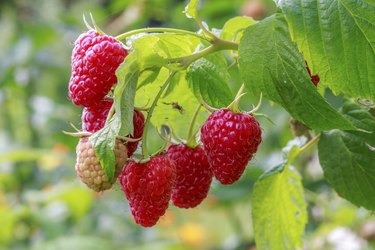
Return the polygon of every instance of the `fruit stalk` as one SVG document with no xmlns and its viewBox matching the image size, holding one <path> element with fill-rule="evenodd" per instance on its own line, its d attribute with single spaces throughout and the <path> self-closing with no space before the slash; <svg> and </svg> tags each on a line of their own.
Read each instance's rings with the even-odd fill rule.
<svg viewBox="0 0 375 250">
<path fill-rule="evenodd" d="M 123 40 L 134 35 L 144 33 L 171 33 L 184 34 L 194 36 L 198 38 L 203 40 L 210 41 L 208 38 L 197 33 L 189 31 L 179 29 L 167 28 L 155 27 L 157 28 L 148 28 L 138 29 L 123 33 L 115 37 L 118 40 Z"/>
<path fill-rule="evenodd" d="M 190 124 L 189 130 L 188 132 L 187 141 L 186 145 L 193 148 L 194 147 L 196 146 L 195 133 L 193 133 L 194 127 L 196 120 L 197 117 L 201 108 L 201 104 L 199 104 L 194 113 Z"/>
<path fill-rule="evenodd" d="M 175 75 L 176 71 L 172 71 L 169 76 L 165 82 L 160 88 L 160 89 L 155 98 L 150 108 L 149 109 L 147 117 L 145 122 L 144 131 L 142 138 L 142 153 L 144 158 L 148 158 L 149 154 L 148 155 L 147 144 L 147 139 L 148 129 L 153 112 L 157 104 L 157 103 L 165 89 L 166 89 L 169 83 L 173 77 Z"/>
</svg>

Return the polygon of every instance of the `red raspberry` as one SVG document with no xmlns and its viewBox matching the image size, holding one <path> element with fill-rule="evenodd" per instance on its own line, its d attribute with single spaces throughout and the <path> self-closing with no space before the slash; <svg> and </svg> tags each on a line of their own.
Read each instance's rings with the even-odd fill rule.
<svg viewBox="0 0 375 250">
<path fill-rule="evenodd" d="M 114 152 L 115 156 L 115 178 L 111 181 L 109 181 L 96 155 L 93 145 L 86 136 L 80 139 L 78 144 L 76 148 L 76 153 L 77 155 L 75 169 L 77 174 L 81 180 L 83 182 L 91 189 L 98 192 L 106 190 L 111 188 L 116 180 L 121 171 L 123 166 L 127 159 L 127 149 L 120 141 L 116 141 Z"/>
<path fill-rule="evenodd" d="M 130 138 L 141 138 L 143 134 L 144 128 L 144 124 L 145 120 L 144 116 L 141 111 L 134 110 L 133 121 L 133 125 L 134 131 L 133 135 L 129 135 Z M 131 157 L 136 150 L 138 145 L 138 141 L 134 142 L 128 142 L 127 146 L 128 150 L 128 157 Z"/>
<path fill-rule="evenodd" d="M 257 150 L 258 146 L 261 142 L 261 129 L 257 120 L 252 115 L 241 113 L 234 113 L 228 109 L 222 109 L 211 114 L 201 129 L 201 138 L 208 157 L 209 162 L 216 178 L 223 184 L 231 184 L 238 180 L 244 171 L 247 164 Z"/>
<path fill-rule="evenodd" d="M 165 212 L 168 207 L 168 204 L 171 197 L 172 188 L 174 184 L 176 176 L 176 170 L 175 163 L 167 157 L 162 155 L 152 157 L 147 163 L 137 163 L 133 161 L 129 162 L 123 169 L 119 177 L 121 187 L 128 200 L 131 211 L 136 223 L 146 227 L 150 227 L 156 224 L 159 219 Z"/>
<path fill-rule="evenodd" d="M 98 105 L 90 107 L 84 107 L 82 115 L 82 129 L 85 131 L 91 132 L 93 133 L 103 128 L 105 124 L 106 119 L 113 102 L 111 99 L 103 99 Z M 143 134 L 144 127 L 144 123 L 145 119 L 141 111 L 134 110 L 133 119 L 133 125 L 134 131 L 133 135 L 128 135 L 129 138 L 141 138 Z M 136 150 L 138 145 L 138 141 L 134 142 L 127 142 L 128 153 L 128 157 L 132 156 Z"/>
<path fill-rule="evenodd" d="M 177 145 L 170 145 L 167 151 L 167 156 L 176 163 L 176 182 L 172 192 L 172 200 L 174 205 L 181 208 L 192 208 L 198 206 L 206 197 L 208 193 L 213 175 L 212 171 L 205 152 L 202 146 L 198 146 L 194 148 L 191 148 L 183 144 Z"/>
<path fill-rule="evenodd" d="M 124 60 L 127 55 L 127 51 L 122 46 L 116 39 L 110 36 L 98 34 L 95 30 L 89 30 L 88 32 L 81 34 L 75 42 L 75 46 L 72 53 L 71 64 L 72 72 L 69 84 L 69 95 L 75 105 L 79 105 L 89 107 L 94 105 L 102 100 L 107 95 L 111 88 L 117 81 L 115 72 L 118 67 Z"/>
<path fill-rule="evenodd" d="M 111 99 L 104 99 L 97 105 L 89 107 L 85 107 L 83 110 L 82 115 L 82 129 L 85 131 L 91 132 L 93 133 L 99 130 L 104 127 L 106 119 L 113 102 Z"/>
</svg>

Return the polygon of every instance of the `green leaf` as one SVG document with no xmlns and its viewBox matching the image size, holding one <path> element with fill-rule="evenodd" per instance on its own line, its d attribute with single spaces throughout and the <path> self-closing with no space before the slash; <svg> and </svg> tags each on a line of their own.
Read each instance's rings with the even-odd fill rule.
<svg viewBox="0 0 375 250">
<path fill-rule="evenodd" d="M 151 122 L 160 132 L 163 124 L 172 128 L 175 134 L 181 138 L 185 138 L 186 139 L 190 123 L 195 110 L 199 103 L 188 86 L 185 77 L 181 77 L 174 81 L 173 92 L 169 92 L 168 95 L 164 95 L 159 101 L 154 111 Z M 168 77 L 169 71 L 163 68 L 155 81 L 138 89 L 136 96 L 136 106 L 142 107 L 146 107 L 150 105 L 155 97 L 161 86 Z M 207 117 L 207 113 L 202 109 L 198 116 L 197 125 L 202 124 Z"/>
<path fill-rule="evenodd" d="M 135 92 L 137 88 L 140 88 L 144 85 L 153 83 L 160 71 L 161 67 L 168 66 L 168 61 L 165 59 L 183 57 L 192 54 L 200 42 L 198 38 L 185 35 L 175 34 L 155 34 L 151 35 L 145 36 L 133 41 L 133 50 L 131 54 L 127 56 L 124 63 L 119 68 L 116 73 L 118 80 L 118 84 L 114 92 L 115 106 L 116 113 L 118 114 L 121 121 L 121 128 L 118 135 L 125 136 L 132 132 L 133 129 L 132 124 L 134 104 Z"/>
<path fill-rule="evenodd" d="M 369 148 L 375 146 L 375 119 L 367 110 L 352 102 L 346 102 L 342 111 L 357 127 L 363 130 L 357 131 L 345 131 L 334 130 L 323 133 L 318 145 L 319 155 L 320 162 L 323 168 L 325 177 L 337 192 L 337 193 L 357 206 L 362 206 L 371 210 L 375 210 L 375 174 L 375 152 Z"/>
<path fill-rule="evenodd" d="M 186 35 L 182 34 L 161 34 L 155 35 L 158 39 L 153 47 L 154 53 L 158 55 L 162 58 L 175 58 L 187 56 L 191 55 L 195 50 L 200 43 L 200 39 L 199 38 Z"/>
<path fill-rule="evenodd" d="M 343 93 L 352 97 L 363 97 L 375 100 L 375 3 L 373 0 L 328 0 L 324 1 L 312 0 L 279 0 L 278 3 L 286 15 L 293 36 L 314 74 L 318 73 L 322 81 L 321 83 L 331 88 L 336 94 Z"/>
<path fill-rule="evenodd" d="M 198 10 L 199 0 L 190 0 L 190 1 L 186 7 L 184 12 L 188 18 L 192 18 L 194 19 L 198 17 L 197 8 Z"/>
<path fill-rule="evenodd" d="M 256 23 L 252 18 L 244 16 L 239 16 L 231 19 L 226 22 L 222 30 L 220 37 L 225 40 L 231 40 L 229 41 L 239 42 L 241 39 L 243 35 L 245 28 Z"/>
<path fill-rule="evenodd" d="M 256 244 L 258 249 L 283 250 L 294 250 L 302 245 L 302 237 L 307 220 L 307 215 L 306 206 L 303 195 L 303 189 L 300 175 L 292 168 L 284 165 L 280 165 L 267 172 L 256 182 L 252 199 L 252 216 L 254 227 Z"/>
<path fill-rule="evenodd" d="M 95 149 L 96 155 L 109 180 L 112 181 L 114 177 L 115 169 L 115 160 L 114 149 L 115 145 L 116 137 L 120 128 L 121 124 L 117 116 L 113 116 L 115 117 L 102 129 L 98 131 L 89 138 Z"/>
<path fill-rule="evenodd" d="M 140 63 L 138 62 L 139 58 L 137 52 L 135 51 L 127 57 L 125 61 L 118 69 L 116 73 L 118 83 L 115 89 L 114 94 L 114 102 L 116 115 L 121 122 L 119 131 L 117 135 L 123 136 L 127 136 L 129 133 L 133 134 L 133 122 L 134 102 L 136 89 L 140 72 Z"/>
<path fill-rule="evenodd" d="M 192 63 L 189 68 L 187 74 L 187 78 L 189 85 L 192 89 L 195 95 L 198 99 L 202 99 L 211 106 L 220 108 L 228 106 L 233 100 L 233 95 L 228 85 L 230 77 L 229 73 L 227 69 L 227 65 L 226 60 L 222 53 L 218 52 L 205 57 L 198 60 Z"/>
<path fill-rule="evenodd" d="M 314 130 L 344 129 L 354 129 L 353 125 L 332 107 L 326 101 L 318 92 L 312 83 L 305 67 L 304 60 L 294 44 L 290 38 L 287 25 L 283 16 L 278 14 L 270 17 L 258 23 L 247 28 L 240 43 L 239 50 L 239 63 L 241 74 L 247 88 L 257 95 L 262 92 L 264 96 L 284 107 L 292 116 Z"/>
</svg>

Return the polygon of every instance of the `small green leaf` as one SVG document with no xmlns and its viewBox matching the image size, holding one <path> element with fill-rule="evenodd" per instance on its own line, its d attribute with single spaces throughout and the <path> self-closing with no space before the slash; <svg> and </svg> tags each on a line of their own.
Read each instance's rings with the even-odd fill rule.
<svg viewBox="0 0 375 250">
<path fill-rule="evenodd" d="M 191 64 L 188 70 L 187 74 L 187 78 L 189 85 L 198 99 L 202 99 L 211 106 L 220 108 L 228 106 L 232 102 L 234 97 L 228 85 L 230 77 L 229 73 L 227 69 L 227 65 L 226 60 L 222 53 L 218 52 L 205 57 L 198 60 Z"/>
<path fill-rule="evenodd" d="M 303 195 L 303 189 L 300 175 L 292 168 L 283 164 L 274 168 L 267 172 L 256 182 L 252 199 L 252 217 L 254 226 L 255 238 L 257 244 L 257 248 L 267 250 L 292 250 L 296 249 L 302 245 L 302 238 L 307 220 L 307 215 L 306 206 Z"/>
<path fill-rule="evenodd" d="M 140 63 L 138 62 L 139 58 L 137 55 L 136 51 L 128 56 L 125 61 L 118 69 L 116 73 L 118 83 L 115 89 L 114 94 L 114 98 L 115 110 L 116 114 L 121 122 L 120 130 L 118 131 L 118 135 L 122 136 L 126 136 L 130 133 L 133 133 L 133 120 L 134 102 L 136 89 L 138 80 L 140 73 Z"/>
<path fill-rule="evenodd" d="M 346 117 L 352 121 L 356 126 L 363 130 L 357 131 L 344 131 L 334 130 L 323 133 L 318 145 L 320 163 L 322 165 L 325 177 L 337 192 L 337 193 L 357 206 L 362 206 L 371 210 L 375 210 L 375 174 L 375 152 L 371 150 L 371 146 L 375 146 L 375 119 L 367 110 L 352 102 L 349 101 L 344 104 L 342 111 Z"/>
<path fill-rule="evenodd" d="M 239 16 L 231 19 L 226 22 L 222 30 L 221 35 L 220 35 L 222 39 L 231 41 L 238 42 L 240 41 L 243 35 L 245 28 L 256 23 L 252 18 L 244 16 Z"/>
<path fill-rule="evenodd" d="M 94 134 L 89 138 L 95 149 L 96 155 L 109 180 L 112 181 L 114 177 L 115 169 L 115 158 L 114 151 L 116 136 L 120 128 L 120 124 L 119 120 L 116 115 L 105 127 Z"/>
<path fill-rule="evenodd" d="M 294 39 L 308 62 L 313 74 L 319 74 L 321 81 L 319 84 L 323 84 L 332 89 L 335 94 L 342 93 L 348 96 L 353 97 L 363 97 L 375 100 L 375 2 L 372 0 L 327 0 L 323 1 L 315 0 L 278 0 L 277 2 L 285 14 Z"/>
<path fill-rule="evenodd" d="M 190 0 L 190 1 L 186 7 L 184 12 L 188 18 L 193 18 L 193 19 L 197 18 L 198 14 L 196 13 L 199 11 L 197 11 L 199 3 L 199 0 Z"/>
<path fill-rule="evenodd" d="M 312 83 L 306 69 L 304 60 L 293 42 L 291 41 L 286 21 L 281 14 L 277 14 L 247 28 L 240 43 L 239 50 L 239 64 L 242 77 L 248 90 L 250 90 L 256 95 L 263 93 L 264 96 L 281 105 L 295 118 L 314 130 L 344 129 L 354 129 L 353 125 L 331 106 L 327 102 L 318 92 Z"/>
</svg>

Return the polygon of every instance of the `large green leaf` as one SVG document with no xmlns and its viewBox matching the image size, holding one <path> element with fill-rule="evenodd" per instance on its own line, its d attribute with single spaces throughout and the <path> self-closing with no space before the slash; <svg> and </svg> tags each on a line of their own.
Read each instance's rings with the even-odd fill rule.
<svg viewBox="0 0 375 250">
<path fill-rule="evenodd" d="M 133 41 L 132 46 L 132 51 L 123 64 L 119 68 L 116 73 L 118 79 L 118 83 L 114 93 L 115 105 L 116 113 L 121 121 L 121 127 L 118 135 L 125 136 L 132 132 L 133 128 L 132 125 L 134 102 L 136 89 L 148 84 L 153 84 L 162 66 L 168 66 L 167 58 L 178 58 L 192 54 L 199 43 L 199 39 L 194 37 L 176 34 L 154 34 L 141 37 Z M 149 101 L 152 102 L 151 98 Z"/>
<path fill-rule="evenodd" d="M 319 144 L 319 159 L 324 171 L 324 175 L 327 180 L 341 196 L 350 201 L 358 206 L 362 206 L 368 209 L 375 210 L 375 152 L 370 149 L 371 146 L 375 146 L 375 118 L 369 112 L 352 102 L 346 102 L 343 108 L 343 113 L 358 127 L 365 131 L 345 131 L 333 130 L 322 134 Z"/>
<path fill-rule="evenodd" d="M 174 58 L 188 56 L 192 54 L 200 43 L 200 39 L 199 38 L 182 34 L 158 34 L 160 35 L 153 35 L 159 39 L 153 47 L 154 52 L 163 58 Z"/>
<path fill-rule="evenodd" d="M 230 77 L 229 73 L 228 73 L 226 60 L 223 54 L 218 52 L 205 57 L 198 60 L 191 64 L 188 70 L 187 74 L 187 78 L 189 85 L 192 89 L 195 95 L 198 99 L 202 99 L 211 106 L 220 108 L 228 106 L 233 100 L 233 95 L 228 85 Z"/>
<path fill-rule="evenodd" d="M 192 117 L 196 108 L 200 103 L 189 88 L 185 77 L 179 77 L 174 84 L 173 88 L 173 92 L 169 92 L 169 94 L 162 97 L 158 102 L 150 122 L 160 131 L 163 124 L 171 127 L 176 135 L 186 139 Z M 152 84 L 145 85 L 137 90 L 136 99 L 136 106 L 143 107 L 149 107 L 163 84 L 169 76 L 168 70 L 162 69 L 158 76 Z M 197 124 L 202 124 L 206 117 L 206 112 L 202 108 L 197 118 Z"/>
<path fill-rule="evenodd" d="M 283 164 L 274 168 L 265 174 L 256 182 L 252 199 L 252 207 L 253 205 L 252 215 L 257 246 L 258 249 L 267 250 L 293 250 L 301 246 L 303 240 L 301 240 L 307 220 L 307 215 L 306 206 L 303 195 L 303 189 L 300 176 L 295 170 L 290 167 Z"/>
<path fill-rule="evenodd" d="M 332 107 L 326 101 L 318 92 L 312 83 L 306 70 L 304 60 L 294 44 L 291 40 L 286 21 L 282 15 L 277 14 L 247 28 L 241 41 L 239 48 L 239 63 L 241 74 L 247 88 L 257 95 L 262 92 L 264 96 L 281 105 L 296 119 L 302 122 L 314 130 L 344 129 L 354 129 L 353 125 Z"/>
<path fill-rule="evenodd" d="M 322 83 L 328 86 L 336 93 L 342 92 L 349 96 L 356 97 L 360 96 L 375 100 L 375 1 L 371 0 L 327 0 L 323 1 L 313 0 L 279 0 L 278 3 L 285 14 L 291 29 L 292 36 L 297 43 L 299 48 L 303 53 L 309 64 L 314 74 L 317 73 L 321 76 Z"/>
</svg>

